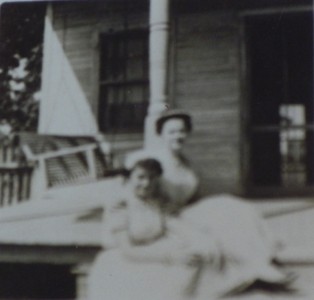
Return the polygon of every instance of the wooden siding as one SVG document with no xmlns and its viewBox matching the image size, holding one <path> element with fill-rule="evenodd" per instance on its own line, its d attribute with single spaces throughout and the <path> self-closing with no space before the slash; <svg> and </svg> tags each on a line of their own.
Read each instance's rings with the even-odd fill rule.
<svg viewBox="0 0 314 300">
<path fill-rule="evenodd" d="M 239 20 L 234 13 L 209 12 L 180 14 L 173 18 L 172 45 L 171 89 L 170 94 L 174 97 L 170 101 L 173 106 L 190 110 L 195 121 L 195 130 L 191 139 L 189 152 L 204 179 L 203 186 L 206 192 L 237 192 L 240 188 L 240 123 L 239 50 Z M 120 7 L 109 7 L 108 4 L 98 5 L 98 10 L 91 6 L 82 13 L 82 9 L 77 5 L 68 5 L 54 6 L 54 26 L 75 73 L 91 105 L 96 117 L 98 98 L 98 73 L 99 59 L 98 38 L 100 33 L 124 30 L 125 24 L 124 14 Z M 129 14 L 127 21 L 128 29 L 148 27 L 148 12 L 142 8 Z M 116 140 L 122 143 L 130 139 L 126 136 L 124 140 L 120 138 Z M 129 148 L 134 148 L 134 138 Z M 122 152 L 129 151 L 127 146 Z"/>
<path fill-rule="evenodd" d="M 169 75 L 169 82 L 170 106 L 186 109 L 192 113 L 194 120 L 194 131 L 189 144 L 189 153 L 204 179 L 204 192 L 211 193 L 221 192 L 242 193 L 243 183 L 248 178 L 241 178 L 245 172 L 244 167 L 248 168 L 247 153 L 241 150 L 247 147 L 241 138 L 245 135 L 242 127 L 246 113 L 242 97 L 245 87 L 243 74 L 241 74 L 242 62 L 245 58 L 241 51 L 243 47 L 242 34 L 242 15 L 249 4 L 232 7 L 230 0 L 228 6 L 220 6 L 215 9 L 204 6 L 194 11 L 182 9 L 178 2 L 174 2 L 171 20 L 171 39 Z M 53 5 L 53 24 L 79 82 L 90 103 L 94 113 L 97 117 L 98 103 L 99 39 L 100 33 L 120 31 L 125 29 L 148 28 L 148 1 L 139 0 L 133 2 L 127 13 L 121 1 L 111 1 L 87 3 L 57 3 Z M 136 138 L 125 135 L 112 138 L 120 155 L 119 142 L 123 144 L 122 157 L 125 152 L 141 144 L 141 136 Z M 291 8 L 290 1 L 282 0 L 281 2 Z M 124 147 L 128 141 L 130 147 Z M 240 79 L 243 85 L 240 89 Z"/>
<path fill-rule="evenodd" d="M 61 44 L 77 78 L 92 108 L 94 114 L 97 119 L 98 113 L 99 49 L 99 37 L 101 33 L 109 33 L 121 31 L 126 29 L 131 29 L 148 28 L 148 12 L 147 1 L 140 1 L 132 4 L 132 11 L 137 10 L 128 15 L 126 20 L 123 3 L 119 2 L 107 2 L 80 3 L 57 4 L 53 5 L 53 25 Z M 129 136 L 123 135 L 116 137 L 108 136 L 108 140 L 113 143 L 113 148 L 116 150 L 118 159 L 120 161 L 126 152 L 142 146 L 142 134 Z M 129 142 L 129 147 L 124 146 L 126 142 Z M 120 162 L 116 162 L 118 166 Z"/>
<path fill-rule="evenodd" d="M 78 3 L 58 5 L 54 5 L 53 10 L 53 24 L 67 57 L 88 100 L 91 104 L 95 116 L 97 116 L 98 98 L 98 90 L 99 54 L 98 41 L 100 33 L 120 31 L 124 30 L 127 25 L 127 29 L 142 28 L 148 28 L 148 13 L 141 11 L 144 9 L 139 5 L 139 11 L 129 14 L 126 21 L 122 3 L 118 5 L 103 3 L 95 3 L 90 4 L 86 3 L 78 4 Z"/>
<path fill-rule="evenodd" d="M 12 205 L 28 200 L 31 194 L 31 185 L 33 170 L 33 166 L 27 165 L 22 156 L 21 150 L 19 146 L 19 137 L 16 135 L 9 137 L 1 137 L 0 140 L 0 207 Z"/>
<path fill-rule="evenodd" d="M 212 193 L 221 192 L 238 192 L 240 188 L 240 96 L 239 69 L 239 43 L 238 39 L 240 26 L 238 18 L 233 13 L 209 12 L 193 14 L 181 14 L 176 16 L 175 57 L 175 71 L 174 106 L 191 111 L 194 121 L 194 130 L 189 147 L 189 154 L 196 163 L 196 168 L 201 170 L 201 175 L 204 180 L 202 184 L 204 191 Z"/>
</svg>

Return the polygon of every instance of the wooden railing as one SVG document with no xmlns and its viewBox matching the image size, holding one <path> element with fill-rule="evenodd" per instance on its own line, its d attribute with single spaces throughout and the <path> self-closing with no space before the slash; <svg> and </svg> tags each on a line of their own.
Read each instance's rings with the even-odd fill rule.
<svg viewBox="0 0 314 300">
<path fill-rule="evenodd" d="M 6 206 L 21 202 L 26 200 L 30 197 L 31 189 L 31 181 L 33 169 L 31 166 L 27 166 L 24 161 L 21 160 L 21 154 L 16 137 L 12 136 L 10 137 L 5 137 L 0 140 L 0 207 Z"/>
<path fill-rule="evenodd" d="M 32 197 L 36 198 L 40 197 L 47 188 L 51 187 L 49 183 L 48 177 L 47 166 L 49 159 L 54 159 L 71 155 L 81 154 L 85 157 L 87 166 L 86 173 L 80 174 L 80 176 L 75 178 L 70 178 L 64 179 L 64 182 L 59 182 L 58 185 L 61 185 L 74 182 L 72 181 L 81 182 L 95 180 L 98 178 L 97 172 L 97 168 L 95 152 L 98 148 L 98 144 L 94 143 L 91 144 L 88 144 L 79 146 L 51 151 L 39 154 L 34 154 L 28 145 L 22 145 L 22 150 L 28 162 L 32 162 L 35 166 L 32 187 Z M 108 173 L 101 175 L 104 176 L 110 176 L 111 164 L 112 157 L 105 159 L 108 164 Z"/>
<path fill-rule="evenodd" d="M 0 166 L 0 207 L 16 204 L 29 199 L 31 190 L 31 181 L 33 168 L 28 166 L 19 166 L 16 164 L 11 164 L 11 166 L 7 165 L 8 166 Z"/>
<path fill-rule="evenodd" d="M 12 137 L 12 138 L 7 137 L 0 139 L 0 166 L 14 162 L 14 163 L 18 161 L 20 159 L 18 145 L 16 138 Z"/>
<path fill-rule="evenodd" d="M 20 141 L 18 136 L 13 136 L 0 139 L 0 207 L 16 204 L 28 199 L 40 199 L 44 192 L 48 189 L 56 186 L 95 180 L 101 177 L 110 176 L 113 169 L 111 152 L 106 153 L 100 149 L 100 144 L 96 142 L 91 142 L 87 144 L 74 146 L 47 151 L 40 153 L 34 153 L 29 145 Z M 59 181 L 58 172 L 62 172 L 64 167 L 64 172 Z M 78 168 L 70 169 L 77 164 Z"/>
</svg>

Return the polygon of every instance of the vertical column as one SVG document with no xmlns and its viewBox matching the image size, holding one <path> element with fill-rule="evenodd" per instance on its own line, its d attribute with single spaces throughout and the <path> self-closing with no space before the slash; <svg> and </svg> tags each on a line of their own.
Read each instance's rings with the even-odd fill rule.
<svg viewBox="0 0 314 300">
<path fill-rule="evenodd" d="M 88 148 L 85 153 L 87 161 L 88 171 L 88 172 L 90 179 L 96 179 L 97 177 L 97 171 L 96 160 L 94 148 Z"/>
<path fill-rule="evenodd" d="M 43 99 L 40 103 L 39 108 L 39 115 L 37 132 L 43 133 L 46 129 L 48 120 L 50 120 L 50 116 L 52 112 L 52 103 L 46 101 L 47 95 L 51 93 L 50 86 L 50 82 L 52 75 L 49 70 L 53 55 L 57 55 L 53 53 L 52 42 L 52 30 L 49 30 L 52 23 L 53 12 L 52 3 L 48 1 L 46 8 L 46 12 L 44 26 L 43 48 L 42 65 L 41 84 L 41 88 L 43 95 Z"/>
<path fill-rule="evenodd" d="M 31 200 L 41 200 L 41 198 L 47 189 L 48 187 L 48 177 L 46 161 L 44 158 L 40 157 L 36 162 L 38 162 L 34 165 L 34 169 L 31 184 L 31 197 L 30 195 Z"/>
<path fill-rule="evenodd" d="M 83 262 L 73 267 L 72 272 L 76 277 L 76 299 L 79 300 L 85 300 L 90 299 L 89 293 L 88 280 L 90 270 L 91 266 L 91 262 Z"/>
<path fill-rule="evenodd" d="M 153 147 L 156 143 L 157 139 L 155 131 L 155 121 L 159 114 L 166 109 L 168 100 L 168 89 L 167 85 L 168 81 L 168 59 L 169 53 L 168 49 L 169 39 L 169 4 L 170 0 L 150 0 L 150 10 L 149 21 L 150 25 L 149 48 L 149 65 L 150 87 L 150 94 L 148 114 L 146 118 L 145 129 L 145 147 Z"/>
</svg>

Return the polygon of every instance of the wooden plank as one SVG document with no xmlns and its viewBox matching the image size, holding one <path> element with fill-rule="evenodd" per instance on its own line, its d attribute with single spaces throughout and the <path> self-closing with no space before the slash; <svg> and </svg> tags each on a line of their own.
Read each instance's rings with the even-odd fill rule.
<svg viewBox="0 0 314 300">
<path fill-rule="evenodd" d="M 14 176 L 13 172 L 8 172 L 8 196 L 9 194 L 8 200 L 8 204 L 11 205 L 13 204 L 14 196 Z"/>
<path fill-rule="evenodd" d="M 94 179 L 98 178 L 97 177 L 97 173 L 95 161 L 94 149 L 91 149 L 91 148 L 86 151 L 86 156 L 88 167 L 89 176 Z"/>
<path fill-rule="evenodd" d="M 47 152 L 40 154 L 33 155 L 33 159 L 37 160 L 44 159 L 54 158 L 66 155 L 74 154 L 76 153 L 83 152 L 87 151 L 91 149 L 96 149 L 98 145 L 94 144 L 87 144 L 85 145 L 77 146 L 75 147 L 62 149 L 54 151 Z"/>
<path fill-rule="evenodd" d="M 182 108 L 184 103 L 186 105 L 191 105 L 188 100 L 189 98 L 191 103 L 191 98 L 192 96 L 194 107 L 202 108 L 197 105 L 197 101 L 198 97 L 202 98 L 207 95 L 208 101 L 212 101 L 212 99 L 226 97 L 230 97 L 230 95 L 236 95 L 239 91 L 239 83 L 233 80 L 228 82 L 229 81 L 224 81 L 216 82 L 216 84 L 212 83 L 209 78 L 205 78 L 203 81 L 203 85 L 201 82 L 193 84 L 186 79 L 181 82 L 183 83 L 177 86 L 177 96 L 180 102 Z M 183 82 L 187 83 L 184 86 Z M 192 92 L 195 88 L 194 93 Z"/>
<path fill-rule="evenodd" d="M 176 57 L 176 84 L 175 88 L 176 106 L 192 112 L 194 123 L 194 131 L 188 146 L 188 152 L 204 179 L 204 189 L 208 191 L 232 192 L 238 190 L 240 186 L 240 154 L 239 150 L 240 140 L 240 101 L 238 32 L 239 28 L 239 21 L 236 15 L 232 13 L 207 12 L 194 14 L 185 13 L 177 16 Z"/>
<path fill-rule="evenodd" d="M 299 5 L 290 7 L 286 6 L 274 7 L 269 8 L 249 9 L 245 9 L 239 13 L 242 16 L 253 16 L 264 15 L 279 14 L 288 13 L 305 12 L 309 11 L 310 13 L 313 9 L 313 4 L 309 5 L 303 4 L 305 5 Z"/>
<path fill-rule="evenodd" d="M 33 170 L 29 172 L 27 176 L 25 176 L 26 181 L 25 188 L 25 198 L 23 199 L 29 199 L 31 195 L 32 191 L 32 186 L 33 176 L 34 178 L 33 173 L 34 173 Z"/>
<path fill-rule="evenodd" d="M 17 175 L 18 186 L 17 191 L 17 201 L 20 202 L 23 198 L 24 184 L 23 177 L 27 174 L 20 172 L 18 172 Z"/>
<path fill-rule="evenodd" d="M 4 196 L 4 190 L 3 181 L 4 183 L 3 179 L 4 175 L 3 177 L 3 173 L 0 173 L 0 204 L 1 208 L 3 206 Z"/>
<path fill-rule="evenodd" d="M 13 193 L 12 202 L 11 202 L 14 206 L 14 204 L 18 204 L 19 192 L 19 178 L 18 174 L 19 175 L 17 171 L 15 171 L 13 177 Z"/>
<path fill-rule="evenodd" d="M 86 25 L 73 27 L 69 26 L 66 27 L 66 44 L 75 42 L 78 40 L 89 40 L 94 29 L 94 24 L 92 23 Z"/>
<path fill-rule="evenodd" d="M 3 206 L 5 206 L 9 205 L 10 194 L 9 191 L 9 175 L 8 173 L 4 173 L 3 176 L 3 182 L 2 186 L 3 190 L 3 202 L 2 200 Z"/>
<path fill-rule="evenodd" d="M 80 48 L 82 43 L 83 44 L 87 41 L 83 40 L 81 40 L 76 42 L 78 43 L 73 45 L 75 46 L 72 48 L 65 48 L 65 50 L 67 57 L 69 60 L 69 61 L 77 59 L 77 60 L 80 59 L 83 61 L 89 62 L 92 59 L 89 57 L 85 57 L 91 54 L 91 49 L 86 47 L 87 48 L 83 47 L 78 49 L 79 46 Z M 75 67 L 74 64 L 73 67 Z"/>
<path fill-rule="evenodd" d="M 0 262 L 4 262 L 6 263 L 10 262 L 19 263 L 36 263 L 63 264 L 70 264 L 81 263 L 87 261 L 91 261 L 96 254 L 100 251 L 100 246 L 96 245 L 90 245 L 72 246 L 34 245 L 30 245 L 2 244 L 1 248 L 2 250 L 0 256 Z"/>
<path fill-rule="evenodd" d="M 100 3 L 91 5 L 87 4 L 63 5 L 54 4 L 54 27 L 57 31 L 61 43 L 63 44 L 66 54 L 78 80 L 87 98 L 92 105 L 93 110 L 97 116 L 98 83 L 97 76 L 93 75 L 99 72 L 98 68 L 99 62 L 95 63 L 95 49 L 98 37 L 98 33 L 103 32 L 121 31 L 125 29 L 125 21 L 123 12 L 121 10 L 122 6 L 114 3 Z M 148 28 L 148 7 L 142 3 L 133 3 L 130 9 L 134 10 L 135 6 L 139 6 L 139 10 L 129 15 L 127 22 L 128 29 L 141 28 Z M 79 7 L 86 7 L 86 9 L 79 9 Z"/>
<path fill-rule="evenodd" d="M 90 66 L 88 67 L 82 65 L 82 66 L 77 65 L 75 71 L 77 78 L 81 84 L 82 89 L 83 87 L 83 92 L 84 92 L 86 96 L 90 94 L 90 87 L 92 83 L 91 79 L 90 74 L 92 70 Z"/>
<path fill-rule="evenodd" d="M 215 32 L 220 31 L 223 27 L 226 31 L 228 29 L 232 30 L 236 30 L 237 26 L 238 18 L 236 14 L 232 12 L 222 11 L 214 11 L 210 12 L 206 11 L 207 12 L 181 14 L 178 16 L 180 24 L 178 31 L 179 35 L 184 35 L 188 34 L 192 32 L 199 32 L 210 31 Z"/>
</svg>

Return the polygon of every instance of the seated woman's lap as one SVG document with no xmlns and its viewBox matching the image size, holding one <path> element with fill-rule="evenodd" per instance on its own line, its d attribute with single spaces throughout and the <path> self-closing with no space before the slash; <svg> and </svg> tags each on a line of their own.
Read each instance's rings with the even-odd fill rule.
<svg viewBox="0 0 314 300">
<path fill-rule="evenodd" d="M 97 258 L 93 266 L 90 277 L 90 299 L 96 300 L 100 299 L 139 300 L 139 299 L 162 300 L 168 299 L 175 300 L 179 300 L 184 299 L 184 289 L 193 274 L 193 270 L 185 266 L 177 264 L 173 265 L 154 263 L 143 263 L 133 262 L 125 258 L 121 252 L 117 250 L 101 253 Z"/>
<path fill-rule="evenodd" d="M 209 237 L 214 236 L 220 245 L 225 255 L 234 256 L 239 259 L 242 258 L 247 262 L 251 259 L 255 261 L 260 259 L 263 260 L 271 259 L 272 254 L 272 247 L 264 229 L 262 218 L 258 215 L 253 206 L 234 196 L 230 195 L 221 195 L 217 196 L 212 196 L 201 199 L 199 202 L 185 209 L 182 213 L 181 218 L 205 233 L 207 232 Z"/>
</svg>

